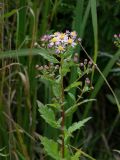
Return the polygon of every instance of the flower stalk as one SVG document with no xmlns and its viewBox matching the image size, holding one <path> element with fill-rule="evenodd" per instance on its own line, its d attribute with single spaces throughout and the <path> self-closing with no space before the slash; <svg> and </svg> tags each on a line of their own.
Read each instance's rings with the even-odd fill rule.
<svg viewBox="0 0 120 160">
<path fill-rule="evenodd" d="M 63 58 L 61 58 L 61 64 L 60 62 L 61 66 L 61 73 L 60 71 L 61 75 L 61 119 L 62 117 L 61 126 L 61 154 L 63 159 L 64 157 L 64 149 L 65 151 L 64 147 L 65 149 L 64 144 L 64 132 L 65 118 L 64 105 L 64 89 L 63 82 L 64 84 L 63 79 L 62 70 Z"/>
</svg>

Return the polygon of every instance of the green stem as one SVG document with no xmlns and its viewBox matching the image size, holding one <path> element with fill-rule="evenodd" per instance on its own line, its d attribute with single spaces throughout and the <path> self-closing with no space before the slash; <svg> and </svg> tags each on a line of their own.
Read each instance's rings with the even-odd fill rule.
<svg viewBox="0 0 120 160">
<path fill-rule="evenodd" d="M 62 68 L 63 60 L 61 57 L 61 64 L 60 62 L 61 66 L 61 115 L 62 119 L 61 124 L 61 132 L 62 136 L 61 141 L 62 141 L 61 146 L 61 150 L 62 158 L 64 158 L 64 126 L 65 122 L 63 121 L 65 121 L 65 117 L 64 104 L 63 106 L 64 100 L 64 90 L 63 81 Z"/>
</svg>

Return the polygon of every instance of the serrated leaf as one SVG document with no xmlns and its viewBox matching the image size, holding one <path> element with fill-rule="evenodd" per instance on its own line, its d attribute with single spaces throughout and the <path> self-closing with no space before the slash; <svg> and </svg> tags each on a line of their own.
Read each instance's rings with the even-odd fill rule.
<svg viewBox="0 0 120 160">
<path fill-rule="evenodd" d="M 59 122 L 56 121 L 55 116 L 55 115 L 52 109 L 47 107 L 48 106 L 44 106 L 41 102 L 38 101 L 38 104 L 39 110 L 38 110 L 41 114 L 41 116 L 46 122 L 47 123 L 53 127 L 56 128 L 60 128 L 60 126 Z"/>
<path fill-rule="evenodd" d="M 87 118 L 81 121 L 73 123 L 72 126 L 69 127 L 68 130 L 69 133 L 72 133 L 77 130 L 84 126 L 84 125 L 87 121 L 91 119 L 91 117 L 90 117 L 88 118 Z"/>
<path fill-rule="evenodd" d="M 58 143 L 57 143 L 51 139 L 49 139 L 46 137 L 40 137 L 41 142 L 43 145 L 45 150 L 49 156 L 56 160 L 60 160 L 61 159 L 59 154 L 58 147 Z"/>
<path fill-rule="evenodd" d="M 58 110 L 60 110 L 60 104 L 58 103 L 53 103 L 51 104 L 46 104 L 49 106 Z"/>
<path fill-rule="evenodd" d="M 71 84 L 66 88 L 65 87 L 65 91 L 69 91 L 70 89 L 75 88 L 82 85 L 82 82 L 78 81 L 80 82 L 75 82 L 77 81 L 74 82 Z"/>
</svg>

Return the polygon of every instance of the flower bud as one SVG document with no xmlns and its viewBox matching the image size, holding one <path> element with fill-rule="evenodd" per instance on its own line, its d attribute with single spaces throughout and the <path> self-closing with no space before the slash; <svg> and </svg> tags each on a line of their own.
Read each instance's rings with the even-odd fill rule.
<svg viewBox="0 0 120 160">
<path fill-rule="evenodd" d="M 85 65 L 82 63 L 80 63 L 80 67 L 83 67 Z"/>
<path fill-rule="evenodd" d="M 85 82 L 88 86 L 90 83 L 90 82 L 89 78 L 87 78 L 86 77 Z"/>
<path fill-rule="evenodd" d="M 40 71 L 44 69 L 43 65 L 42 67 L 41 65 L 38 69 L 39 71 L 40 69 Z"/>
<path fill-rule="evenodd" d="M 55 70 L 59 69 L 59 65 L 56 65 L 55 68 Z"/>
<path fill-rule="evenodd" d="M 86 58 L 84 61 L 85 66 L 87 64 L 88 60 Z"/>
<path fill-rule="evenodd" d="M 35 67 L 37 70 L 39 67 L 38 63 Z"/>
<path fill-rule="evenodd" d="M 44 65 L 44 69 L 48 70 L 50 68 L 46 65 Z"/>
</svg>

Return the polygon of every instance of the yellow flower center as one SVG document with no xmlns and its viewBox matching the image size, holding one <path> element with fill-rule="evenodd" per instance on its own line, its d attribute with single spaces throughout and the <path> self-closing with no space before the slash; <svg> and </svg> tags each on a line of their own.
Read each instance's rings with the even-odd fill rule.
<svg viewBox="0 0 120 160">
<path fill-rule="evenodd" d="M 55 37 L 51 39 L 51 42 L 55 43 L 56 41 L 57 43 L 57 38 Z"/>
<path fill-rule="evenodd" d="M 61 46 L 59 46 L 58 49 L 60 51 L 64 51 L 64 48 Z"/>
<path fill-rule="evenodd" d="M 76 32 L 74 31 L 72 32 L 71 33 L 72 36 L 76 36 Z"/>
<path fill-rule="evenodd" d="M 65 35 L 66 34 L 62 33 L 61 32 L 60 39 L 64 39 Z"/>
<path fill-rule="evenodd" d="M 70 44 L 74 41 L 70 38 L 68 40 L 69 45 Z"/>
</svg>

